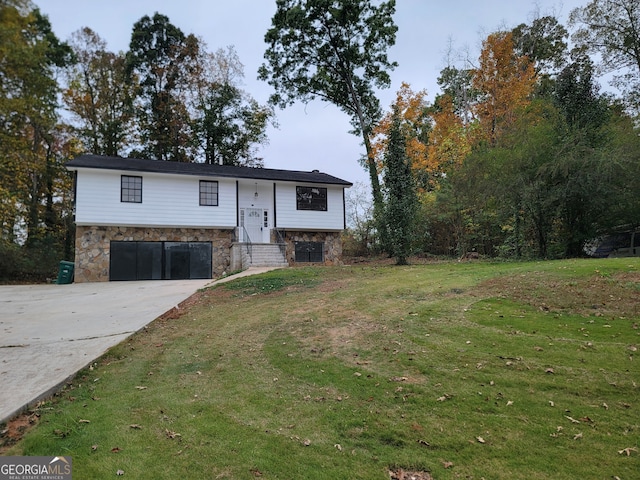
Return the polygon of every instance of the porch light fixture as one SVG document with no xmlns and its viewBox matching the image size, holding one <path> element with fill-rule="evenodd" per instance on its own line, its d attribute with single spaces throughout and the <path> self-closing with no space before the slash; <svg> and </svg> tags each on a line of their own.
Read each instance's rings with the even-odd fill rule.
<svg viewBox="0 0 640 480">
<path fill-rule="evenodd" d="M 255 190 L 254 197 L 257 199 L 259 195 L 258 192 L 257 181 L 255 184 Z"/>
</svg>

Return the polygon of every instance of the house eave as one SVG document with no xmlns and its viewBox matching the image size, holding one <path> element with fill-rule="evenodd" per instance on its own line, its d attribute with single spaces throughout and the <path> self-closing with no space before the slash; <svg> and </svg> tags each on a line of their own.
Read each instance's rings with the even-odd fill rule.
<svg viewBox="0 0 640 480">
<path fill-rule="evenodd" d="M 255 180 L 316 184 L 337 185 L 347 188 L 353 186 L 351 182 L 317 171 L 310 172 L 233 166 L 225 165 L 214 165 L 199 163 L 187 163 L 142 159 L 88 155 L 80 155 L 66 164 L 66 168 L 71 171 L 77 171 L 85 169 L 118 171 L 127 172 L 140 172 L 179 175 Z"/>
</svg>

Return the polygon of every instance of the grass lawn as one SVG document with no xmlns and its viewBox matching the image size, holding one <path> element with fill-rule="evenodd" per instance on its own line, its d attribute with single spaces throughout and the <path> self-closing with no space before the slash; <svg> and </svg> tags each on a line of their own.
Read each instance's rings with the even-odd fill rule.
<svg viewBox="0 0 640 480">
<path fill-rule="evenodd" d="M 96 361 L 51 401 L 41 403 L 31 416 L 38 420 L 19 442 L 3 450 L 4 455 L 72 455 L 74 479 L 106 479 L 120 475 L 135 479 L 480 479 L 640 479 L 640 258 L 519 263 L 445 262 L 402 267 L 365 264 L 341 267 L 293 268 L 241 279 L 200 292 L 178 310 L 170 312 Z"/>
</svg>

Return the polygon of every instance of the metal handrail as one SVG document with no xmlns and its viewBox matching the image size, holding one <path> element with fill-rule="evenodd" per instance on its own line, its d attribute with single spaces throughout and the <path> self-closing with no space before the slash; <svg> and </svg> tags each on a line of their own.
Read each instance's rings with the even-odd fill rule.
<svg viewBox="0 0 640 480">
<path fill-rule="evenodd" d="M 275 234 L 276 238 L 276 242 L 279 246 L 282 255 L 286 260 L 286 243 L 279 229 L 274 229 Z"/>
<path fill-rule="evenodd" d="M 243 238 L 244 242 L 239 242 L 245 244 L 247 250 L 247 254 L 249 255 L 251 263 L 253 261 L 252 256 L 252 243 L 249 235 L 244 225 L 243 226 L 237 228 L 242 228 L 243 232 Z"/>
</svg>

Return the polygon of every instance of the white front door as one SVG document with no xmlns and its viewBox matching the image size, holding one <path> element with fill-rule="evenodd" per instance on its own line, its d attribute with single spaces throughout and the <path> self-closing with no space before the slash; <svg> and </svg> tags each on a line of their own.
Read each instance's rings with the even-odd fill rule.
<svg viewBox="0 0 640 480">
<path fill-rule="evenodd" d="M 267 223 L 268 215 L 268 211 L 260 208 L 245 208 L 240 210 L 240 225 L 243 226 L 246 231 L 250 241 L 253 243 L 264 243 L 265 241 L 263 238 L 264 232 L 268 230 L 268 221 Z M 246 243 L 247 239 L 242 238 Z M 244 232 L 242 234 L 244 237 Z"/>
</svg>

